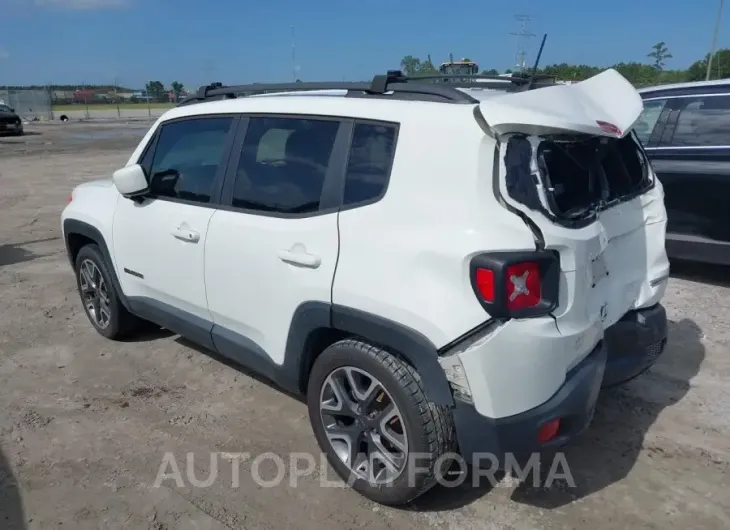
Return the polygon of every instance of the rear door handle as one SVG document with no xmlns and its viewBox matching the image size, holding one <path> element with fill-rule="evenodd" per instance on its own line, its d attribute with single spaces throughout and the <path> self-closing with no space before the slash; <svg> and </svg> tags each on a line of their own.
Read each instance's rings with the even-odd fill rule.
<svg viewBox="0 0 730 530">
<path fill-rule="evenodd" d="M 200 239 L 200 235 L 199 233 L 188 228 L 182 227 L 178 227 L 173 229 L 171 233 L 176 238 L 184 241 L 189 242 L 197 243 Z"/>
<path fill-rule="evenodd" d="M 277 256 L 284 262 L 289 264 L 302 266 L 310 268 L 318 268 L 321 263 L 321 258 L 318 256 L 304 252 L 293 252 L 289 250 L 280 250 Z"/>
</svg>

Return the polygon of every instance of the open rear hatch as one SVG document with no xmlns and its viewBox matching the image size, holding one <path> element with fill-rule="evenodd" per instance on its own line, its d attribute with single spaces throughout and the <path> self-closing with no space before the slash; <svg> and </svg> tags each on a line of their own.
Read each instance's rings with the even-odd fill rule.
<svg viewBox="0 0 730 530">
<path fill-rule="evenodd" d="M 499 189 L 502 200 L 535 228 L 544 247 L 559 251 L 561 271 L 558 306 L 553 314 L 562 333 L 573 334 L 591 327 L 605 328 L 615 323 L 629 310 L 647 300 L 652 279 L 658 275 L 656 268 L 667 267 L 664 246 L 665 213 L 660 185 L 656 185 L 653 172 L 641 145 L 632 129 L 642 110 L 641 97 L 629 82 L 613 69 L 582 82 L 496 96 L 480 102 L 479 109 L 487 125 L 500 141 Z"/>
</svg>

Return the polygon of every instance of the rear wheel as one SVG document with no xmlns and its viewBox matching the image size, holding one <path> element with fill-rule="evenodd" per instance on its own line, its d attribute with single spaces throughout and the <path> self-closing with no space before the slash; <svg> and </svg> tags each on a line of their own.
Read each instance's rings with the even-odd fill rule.
<svg viewBox="0 0 730 530">
<path fill-rule="evenodd" d="M 123 338 L 138 330 L 142 321 L 127 311 L 121 302 L 115 288 L 103 257 L 97 245 L 90 244 L 81 248 L 75 260 L 75 267 L 78 290 L 87 316 L 94 327 L 100 334 L 110 339 L 118 339 Z"/>
<path fill-rule="evenodd" d="M 453 425 L 448 409 L 429 403 L 424 394 L 420 377 L 412 367 L 384 350 L 356 340 L 343 340 L 329 347 L 317 358 L 310 376 L 307 398 L 310 418 L 318 443 L 338 475 L 362 495 L 376 502 L 389 505 L 405 504 L 423 494 L 435 484 L 441 461 L 454 446 Z"/>
</svg>

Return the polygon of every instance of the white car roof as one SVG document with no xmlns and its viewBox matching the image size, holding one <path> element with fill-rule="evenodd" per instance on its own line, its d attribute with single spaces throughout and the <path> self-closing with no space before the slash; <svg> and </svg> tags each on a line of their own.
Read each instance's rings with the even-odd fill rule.
<svg viewBox="0 0 730 530">
<path fill-rule="evenodd" d="M 637 90 L 640 93 L 652 92 L 660 90 L 665 90 L 689 88 L 697 88 L 709 86 L 726 85 L 730 84 L 730 79 L 719 79 L 721 80 L 699 81 L 678 83 L 662 85 L 657 85 L 649 87 L 645 87 Z"/>
</svg>

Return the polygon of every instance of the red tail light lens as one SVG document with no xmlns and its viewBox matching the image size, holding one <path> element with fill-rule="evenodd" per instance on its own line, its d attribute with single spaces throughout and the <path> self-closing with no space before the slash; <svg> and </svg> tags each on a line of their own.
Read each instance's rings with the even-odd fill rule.
<svg viewBox="0 0 730 530">
<path fill-rule="evenodd" d="M 541 300 L 541 287 L 540 268 L 538 263 L 534 262 L 526 262 L 507 266 L 507 277 L 506 294 L 507 298 L 506 305 L 509 310 L 518 310 L 537 306 Z"/>
<path fill-rule="evenodd" d="M 71 194 L 69 194 L 67 201 L 68 203 L 72 202 L 73 198 L 73 195 Z"/>
<path fill-rule="evenodd" d="M 530 251 L 526 252 L 500 252 L 479 254 L 471 260 L 471 278 L 472 286 L 479 302 L 493 318 L 524 318 L 545 315 L 557 307 L 560 269 L 558 254 L 552 251 Z"/>
</svg>

